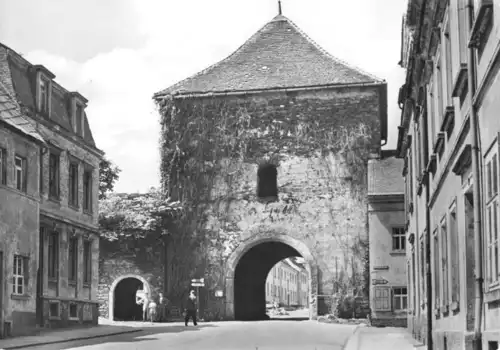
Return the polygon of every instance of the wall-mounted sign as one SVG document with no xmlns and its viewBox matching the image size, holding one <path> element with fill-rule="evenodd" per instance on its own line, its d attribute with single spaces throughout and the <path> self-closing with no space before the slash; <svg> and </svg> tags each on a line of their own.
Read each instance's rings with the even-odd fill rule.
<svg viewBox="0 0 500 350">
<path fill-rule="evenodd" d="M 372 285 L 377 285 L 386 284 L 389 282 L 385 279 L 372 279 Z"/>
<path fill-rule="evenodd" d="M 389 270 L 389 266 L 374 266 L 373 269 L 375 270 L 379 270 L 377 271 L 382 270 Z"/>
<path fill-rule="evenodd" d="M 216 290 L 215 293 L 215 297 L 223 297 L 223 291 L 221 290 Z"/>
</svg>

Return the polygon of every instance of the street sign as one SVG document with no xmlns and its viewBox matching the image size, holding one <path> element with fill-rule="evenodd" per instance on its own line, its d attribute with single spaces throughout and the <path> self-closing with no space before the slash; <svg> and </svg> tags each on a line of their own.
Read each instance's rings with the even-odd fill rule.
<svg viewBox="0 0 500 350">
<path fill-rule="evenodd" d="M 223 291 L 221 290 L 216 290 L 215 292 L 215 296 L 218 297 L 223 297 Z"/>
<path fill-rule="evenodd" d="M 201 279 L 192 279 L 191 282 L 194 283 L 204 283 L 204 278 L 199 278 Z"/>
<path fill-rule="evenodd" d="M 196 287 L 203 287 L 205 286 L 204 283 L 194 283 L 194 281 L 191 285 L 191 286 Z"/>
<path fill-rule="evenodd" d="M 385 279 L 372 279 L 372 285 L 388 284 L 387 283 L 389 282 Z"/>
</svg>

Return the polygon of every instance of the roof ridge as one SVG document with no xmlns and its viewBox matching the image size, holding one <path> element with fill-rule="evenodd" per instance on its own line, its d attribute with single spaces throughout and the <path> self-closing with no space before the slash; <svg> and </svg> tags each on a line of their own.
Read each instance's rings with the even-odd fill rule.
<svg viewBox="0 0 500 350">
<path fill-rule="evenodd" d="M 356 66 L 351 64 L 346 61 L 334 56 L 326 50 L 308 35 L 298 26 L 291 20 L 287 17 L 283 15 L 279 15 L 276 17 L 281 16 L 286 21 L 307 40 L 317 49 L 322 53 L 333 60 L 347 67 L 357 71 L 357 72 L 367 76 L 379 82 L 383 82 L 386 81 Z"/>
</svg>

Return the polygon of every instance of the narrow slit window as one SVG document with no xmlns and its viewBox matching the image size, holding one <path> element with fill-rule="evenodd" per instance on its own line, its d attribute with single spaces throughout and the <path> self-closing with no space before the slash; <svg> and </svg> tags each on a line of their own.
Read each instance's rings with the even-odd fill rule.
<svg viewBox="0 0 500 350">
<path fill-rule="evenodd" d="M 278 197 L 277 178 L 277 171 L 276 166 L 271 164 L 267 164 L 259 167 L 258 174 L 257 172 L 258 178 L 257 196 L 261 198 Z"/>
</svg>

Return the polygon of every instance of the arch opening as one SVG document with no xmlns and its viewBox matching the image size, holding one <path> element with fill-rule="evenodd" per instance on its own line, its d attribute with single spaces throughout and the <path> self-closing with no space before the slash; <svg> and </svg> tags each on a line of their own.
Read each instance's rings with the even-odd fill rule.
<svg viewBox="0 0 500 350">
<path fill-rule="evenodd" d="M 294 257 L 303 258 L 299 252 L 288 244 L 277 241 L 265 241 L 252 247 L 242 255 L 237 263 L 234 274 L 234 318 L 237 320 L 247 321 L 258 320 L 266 320 L 271 318 L 268 314 L 269 301 L 275 301 L 269 297 L 273 294 L 268 292 L 268 276 L 275 265 L 285 259 Z M 281 294 L 282 298 L 281 302 L 291 303 L 292 299 L 288 297 L 288 293 L 284 294 L 285 290 L 283 285 Z M 309 276 L 307 276 L 305 285 L 309 285 Z M 293 289 L 288 285 L 287 292 Z"/>
<path fill-rule="evenodd" d="M 116 285 L 113 292 L 113 320 L 120 321 L 135 321 L 142 320 L 142 306 L 136 303 L 136 291 L 145 289 L 144 283 L 140 279 L 133 277 L 126 277 L 119 281 Z"/>
</svg>

